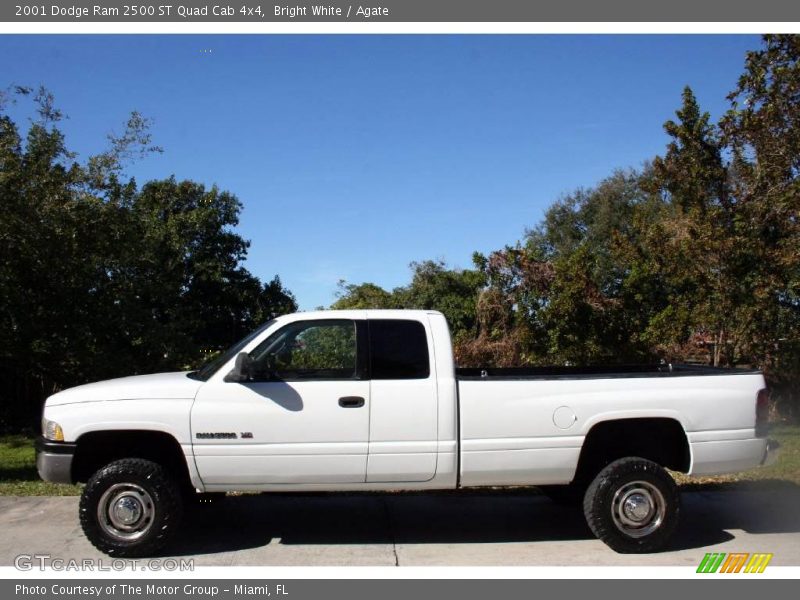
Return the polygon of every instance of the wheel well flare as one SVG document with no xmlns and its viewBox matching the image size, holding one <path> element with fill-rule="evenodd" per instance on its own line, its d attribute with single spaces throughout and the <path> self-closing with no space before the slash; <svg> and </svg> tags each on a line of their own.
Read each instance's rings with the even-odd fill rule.
<svg viewBox="0 0 800 600">
<path fill-rule="evenodd" d="M 72 468 L 72 479 L 76 482 L 86 482 L 97 470 L 113 461 L 125 458 L 138 458 L 150 460 L 163 466 L 183 482 L 190 480 L 185 456 L 179 442 L 170 434 L 165 432 L 140 430 L 112 430 L 92 432 L 81 435 L 77 441 L 77 446 Z"/>
</svg>

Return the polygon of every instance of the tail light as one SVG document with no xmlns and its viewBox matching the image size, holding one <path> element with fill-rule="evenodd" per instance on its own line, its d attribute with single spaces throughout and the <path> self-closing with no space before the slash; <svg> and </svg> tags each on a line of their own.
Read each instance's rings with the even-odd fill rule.
<svg viewBox="0 0 800 600">
<path fill-rule="evenodd" d="M 758 391 L 756 398 L 755 414 L 756 418 L 755 427 L 757 436 L 764 435 L 766 432 L 769 414 L 769 390 L 765 388 Z"/>
</svg>

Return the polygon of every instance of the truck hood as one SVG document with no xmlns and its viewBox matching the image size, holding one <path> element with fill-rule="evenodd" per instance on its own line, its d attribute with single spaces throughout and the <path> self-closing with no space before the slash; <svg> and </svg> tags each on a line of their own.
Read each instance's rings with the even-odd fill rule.
<svg viewBox="0 0 800 600">
<path fill-rule="evenodd" d="M 203 382 L 189 378 L 186 371 L 125 377 L 92 383 L 69 388 L 50 396 L 47 401 L 47 406 L 55 406 L 83 402 L 138 399 L 193 399 Z"/>
</svg>

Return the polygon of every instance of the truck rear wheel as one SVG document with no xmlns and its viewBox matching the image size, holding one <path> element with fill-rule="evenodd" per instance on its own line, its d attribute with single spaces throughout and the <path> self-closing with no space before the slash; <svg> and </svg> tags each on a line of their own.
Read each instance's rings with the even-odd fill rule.
<svg viewBox="0 0 800 600">
<path fill-rule="evenodd" d="M 674 481 L 667 471 L 656 463 L 642 458 L 630 457 L 613 461 L 599 473 L 586 491 L 583 503 L 585 517 L 592 532 L 617 553 L 647 553 L 662 549 L 670 538 L 678 522 L 680 509 L 680 493 Z"/>
<path fill-rule="evenodd" d="M 182 506 L 180 488 L 168 471 L 158 464 L 144 459 L 123 459 L 111 463 L 96 472 L 89 480 L 82 493 L 79 511 L 81 526 L 87 538 L 97 549 L 112 556 L 133 557 L 152 555 L 164 546 L 178 528 L 182 514 Z"/>
</svg>

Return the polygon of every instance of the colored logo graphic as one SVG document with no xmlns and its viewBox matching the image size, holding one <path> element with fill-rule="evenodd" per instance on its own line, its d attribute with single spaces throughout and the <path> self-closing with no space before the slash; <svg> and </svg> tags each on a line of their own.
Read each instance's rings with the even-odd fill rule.
<svg viewBox="0 0 800 600">
<path fill-rule="evenodd" d="M 763 573 L 773 556 L 773 553 L 706 553 L 699 565 L 696 572 L 699 573 Z"/>
</svg>

